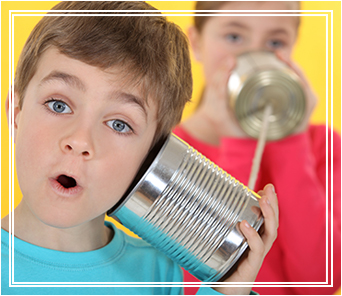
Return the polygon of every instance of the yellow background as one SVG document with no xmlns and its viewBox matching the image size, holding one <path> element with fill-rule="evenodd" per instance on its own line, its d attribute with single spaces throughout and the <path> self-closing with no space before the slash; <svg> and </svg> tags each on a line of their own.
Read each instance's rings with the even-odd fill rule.
<svg viewBox="0 0 342 296">
<path fill-rule="evenodd" d="M 331 98 L 333 98 L 333 126 L 337 131 L 341 132 L 341 59 L 341 1 L 303 1 L 301 10 L 316 10 L 315 14 L 322 10 L 328 10 L 334 12 L 321 12 L 328 15 L 328 45 L 328 53 L 326 49 L 326 16 L 309 16 L 303 11 L 302 24 L 300 28 L 298 41 L 294 51 L 293 58 L 302 68 L 319 98 L 319 103 L 312 117 L 312 122 L 325 124 L 327 112 L 329 116 L 328 121 L 331 126 Z M 9 212 L 9 159 L 9 135 L 4 106 L 7 93 L 10 85 L 9 78 L 9 10 L 16 10 L 29 10 L 48 10 L 59 1 L 1 1 L 1 8 L 1 114 L 1 213 L 2 218 Z M 14 64 L 16 65 L 20 52 L 28 35 L 40 17 L 32 16 L 14 16 Z M 193 101 L 186 108 L 184 112 L 184 118 L 190 115 L 194 108 L 203 84 L 201 66 L 194 60 L 193 65 L 194 87 Z M 160 10 L 193 10 L 194 1 L 147 1 Z M 186 32 L 192 21 L 191 16 L 169 16 L 170 20 L 176 23 Z M 333 56 L 331 56 L 330 22 L 332 15 L 334 20 L 333 29 Z M 19 187 L 15 178 L 15 205 L 20 201 L 21 195 Z M 333 96 L 331 96 L 331 70 L 330 63 L 333 57 Z M 328 89 L 326 85 L 326 57 L 328 57 Z M 325 107 L 328 99 L 328 113 Z"/>
<path fill-rule="evenodd" d="M 333 12 L 320 12 L 328 15 L 328 51 L 326 47 L 326 16 L 310 16 L 303 12 L 302 23 L 300 28 L 298 41 L 294 51 L 293 58 L 302 68 L 319 98 L 319 103 L 312 117 L 312 123 L 326 123 L 328 113 L 328 124 L 333 126 L 336 131 L 341 131 L 341 37 L 341 1 L 302 1 L 302 10 L 318 10 L 315 14 L 322 10 L 328 10 Z M 10 85 L 9 78 L 9 10 L 47 10 L 59 2 L 55 1 L 1 1 L 1 8 L 1 218 L 9 213 L 9 135 L 4 106 L 7 93 Z M 14 23 L 14 62 L 15 66 L 21 50 L 28 35 L 40 17 L 28 16 L 16 16 Z M 201 66 L 193 61 L 194 91 L 193 102 L 188 105 L 184 112 L 184 118 L 190 115 L 194 108 L 203 84 Z M 147 1 L 160 10 L 192 10 L 194 1 Z M 176 23 L 186 32 L 192 21 L 191 16 L 170 16 L 170 20 Z M 15 177 L 15 206 L 21 200 L 21 194 Z M 333 57 L 333 92 L 331 88 L 331 61 Z M 328 89 L 326 85 L 326 69 L 328 65 Z M 329 39 L 332 28 L 333 30 L 333 40 Z M 332 97 L 334 110 L 331 115 L 331 107 Z M 334 22 L 331 29 L 330 25 L 332 15 Z M 328 99 L 328 112 L 325 107 Z M 333 48 L 329 46 L 333 42 Z M 331 56 L 331 48 L 334 52 Z M 328 56 L 328 64 L 325 62 Z M 333 114 L 333 121 L 330 120 Z"/>
</svg>

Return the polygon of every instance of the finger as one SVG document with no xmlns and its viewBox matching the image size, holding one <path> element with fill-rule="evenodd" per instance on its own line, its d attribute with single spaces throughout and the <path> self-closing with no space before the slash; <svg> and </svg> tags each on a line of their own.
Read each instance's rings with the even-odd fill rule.
<svg viewBox="0 0 342 296">
<path fill-rule="evenodd" d="M 215 100 L 216 104 L 219 104 L 220 108 L 225 108 L 228 102 L 227 97 L 228 99 L 228 87 L 227 87 L 231 72 L 235 65 L 235 59 L 232 57 L 226 59 L 218 68 L 212 76 L 207 83 L 207 91 L 214 100 Z"/>
<path fill-rule="evenodd" d="M 235 58 L 231 56 L 230 56 L 225 59 L 214 74 L 212 78 L 211 84 L 216 86 L 217 87 L 224 85 L 225 86 L 227 85 L 230 75 L 233 69 L 235 68 L 236 62 Z"/>
<path fill-rule="evenodd" d="M 269 250 L 277 236 L 277 231 L 279 224 L 279 214 L 276 196 L 275 192 L 272 190 L 273 186 L 266 186 L 264 191 L 261 191 L 261 200 L 260 198 L 259 203 L 264 219 L 264 231 L 261 236 L 267 250 Z"/>
<path fill-rule="evenodd" d="M 279 215 L 279 210 L 277 194 L 276 194 L 274 186 L 272 184 L 268 184 L 264 187 L 264 191 L 266 196 L 275 212 L 278 217 Z"/>
<path fill-rule="evenodd" d="M 276 214 L 277 216 L 278 214 L 278 200 L 276 192 L 275 194 L 275 189 L 273 185 L 271 184 L 267 184 L 264 188 L 264 189 L 259 191 L 258 193 L 262 199 L 264 196 L 264 202 L 268 202 L 271 206 Z"/>
<path fill-rule="evenodd" d="M 281 51 L 277 51 L 275 52 L 277 57 L 286 64 L 298 75 L 301 80 L 301 81 L 305 87 L 309 87 L 309 84 L 304 73 L 300 67 L 295 63 L 284 55 Z"/>
<path fill-rule="evenodd" d="M 260 200 L 259 204 L 264 217 L 264 230 L 261 236 L 267 248 L 270 248 L 277 236 L 277 230 L 279 225 L 278 218 L 277 214 L 269 202 L 268 198 L 265 196 Z"/>
<path fill-rule="evenodd" d="M 248 262 L 249 266 L 253 268 L 253 269 L 258 268 L 261 264 L 266 253 L 265 245 L 263 241 L 257 231 L 252 227 L 249 224 L 246 220 L 243 220 L 240 224 L 240 230 L 247 240 L 250 250 L 246 259 Z"/>
</svg>

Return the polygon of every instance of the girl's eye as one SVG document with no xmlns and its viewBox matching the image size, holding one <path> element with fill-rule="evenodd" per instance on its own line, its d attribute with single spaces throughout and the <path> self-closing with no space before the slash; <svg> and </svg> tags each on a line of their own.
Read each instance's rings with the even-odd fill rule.
<svg viewBox="0 0 342 296">
<path fill-rule="evenodd" d="M 285 44 L 281 41 L 277 40 L 272 40 L 268 41 L 268 46 L 272 49 L 278 49 L 283 47 L 284 45 Z"/>
<path fill-rule="evenodd" d="M 52 111 L 56 113 L 67 114 L 72 113 L 72 111 L 68 105 L 62 101 L 56 100 L 50 100 L 52 101 L 48 101 L 46 104 Z"/>
<path fill-rule="evenodd" d="M 238 34 L 232 34 L 234 33 L 226 35 L 226 39 L 231 42 L 236 43 L 241 41 L 242 39 L 242 37 Z"/>
<path fill-rule="evenodd" d="M 115 131 L 121 133 L 127 133 L 132 132 L 132 130 L 130 126 L 124 122 L 120 120 L 111 120 L 105 123 Z"/>
</svg>

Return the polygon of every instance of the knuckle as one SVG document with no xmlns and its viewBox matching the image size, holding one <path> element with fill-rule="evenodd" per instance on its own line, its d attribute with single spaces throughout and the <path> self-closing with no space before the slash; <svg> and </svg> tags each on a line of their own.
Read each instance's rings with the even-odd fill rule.
<svg viewBox="0 0 342 296">
<path fill-rule="evenodd" d="M 258 251 L 258 254 L 262 255 L 266 252 L 266 248 L 264 244 L 261 244 L 260 247 L 259 246 L 257 253 Z"/>
</svg>

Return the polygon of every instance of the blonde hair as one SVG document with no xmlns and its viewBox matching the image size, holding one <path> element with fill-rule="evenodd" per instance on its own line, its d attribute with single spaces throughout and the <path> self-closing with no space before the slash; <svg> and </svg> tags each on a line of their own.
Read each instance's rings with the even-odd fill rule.
<svg viewBox="0 0 342 296">
<path fill-rule="evenodd" d="M 157 103 L 157 129 L 154 142 L 168 134 L 171 130 L 181 119 L 183 109 L 186 103 L 190 100 L 192 92 L 192 82 L 190 58 L 187 38 L 178 26 L 166 20 L 155 8 L 145 2 L 129 1 L 63 1 L 55 6 L 49 13 L 61 13 L 61 16 L 44 16 L 32 31 L 22 51 L 17 67 L 15 79 L 15 90 L 19 96 L 19 106 L 22 107 L 28 84 L 34 75 L 40 58 L 43 52 L 50 47 L 55 47 L 64 55 L 104 70 L 119 65 L 124 71 L 122 75 L 141 87 L 145 95 L 146 100 L 151 97 Z M 80 10 L 90 16 L 74 16 L 68 17 L 64 15 L 75 12 L 56 12 L 52 10 Z M 91 10 L 112 10 L 108 12 L 101 12 L 101 14 L 127 14 L 127 16 L 93 16 Z M 128 12 L 120 12 L 123 10 L 139 10 L 139 14 L 146 14 L 146 16 L 134 16 Z M 156 16 L 143 10 L 156 10 L 153 14 L 160 14 Z"/>
</svg>

